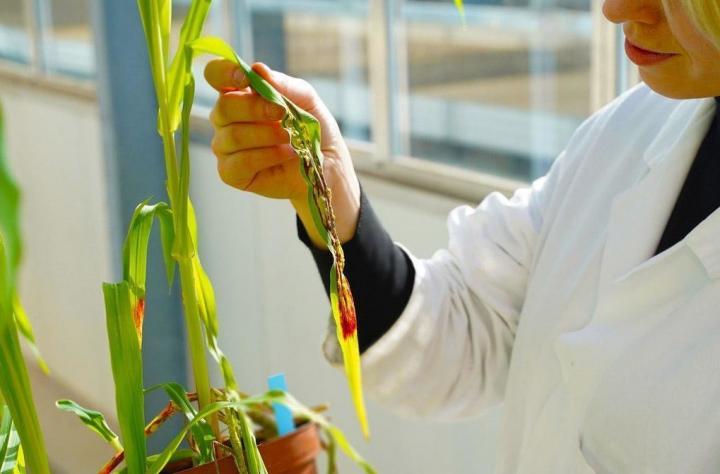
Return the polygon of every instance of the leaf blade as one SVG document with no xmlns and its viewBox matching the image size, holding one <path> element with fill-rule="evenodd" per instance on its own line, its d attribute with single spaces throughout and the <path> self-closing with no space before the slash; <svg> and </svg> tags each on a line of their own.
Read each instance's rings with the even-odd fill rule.
<svg viewBox="0 0 720 474">
<path fill-rule="evenodd" d="M 84 424 L 107 442 L 112 445 L 117 452 L 124 450 L 119 441 L 119 437 L 109 426 L 106 421 L 104 416 L 100 412 L 82 407 L 74 401 L 66 399 L 56 400 L 56 407 L 60 410 L 75 414 L 80 420 Z"/>
<path fill-rule="evenodd" d="M 5 246 L 8 282 L 4 292 L 0 296 L 6 298 L 11 298 L 16 285 L 17 272 L 23 252 L 20 230 L 19 216 L 20 190 L 10 172 L 7 157 L 5 153 L 4 122 L 3 110 L 0 106 L 0 233 L 3 237 Z"/>
<path fill-rule="evenodd" d="M 5 405 L 2 411 L 2 418 L 3 422 L 0 426 L 0 474 L 13 474 L 17 470 L 21 454 L 21 450 L 20 439 L 9 411 Z"/>
<path fill-rule="evenodd" d="M 190 401 L 185 391 L 181 385 L 176 383 L 171 382 L 156 385 L 145 390 L 146 394 L 161 389 L 165 391 L 170 399 L 180 411 L 184 414 L 189 422 L 197 415 L 197 411 Z M 200 464 L 212 462 L 214 459 L 213 445 L 214 435 L 211 428 L 207 422 L 200 422 L 192 426 L 190 430 L 200 452 L 199 461 Z"/>
<path fill-rule="evenodd" d="M 134 210 L 123 247 L 123 279 L 129 283 L 132 297 L 131 302 L 136 329 L 140 344 L 142 344 L 142 328 L 144 316 L 147 269 L 148 247 L 154 221 L 157 216 L 160 223 L 163 254 L 168 281 L 171 285 L 174 275 L 175 262 L 170 254 L 174 239 L 172 216 L 169 206 L 163 202 L 149 205 L 149 199 L 140 203 Z"/>
<path fill-rule="evenodd" d="M 13 299 L 12 304 L 15 321 L 19 332 L 23 336 L 39 367 L 45 374 L 49 374 L 49 368 L 46 362 L 42 356 L 39 349 L 36 344 L 33 328 L 23 307 L 16 291 L 13 295 Z"/>
<path fill-rule="evenodd" d="M 145 472 L 146 444 L 144 429 L 144 404 L 142 380 L 142 360 L 131 308 L 131 292 L 128 282 L 124 281 L 116 284 L 104 283 L 103 288 L 106 310 L 106 321 L 113 377 L 115 385 L 116 410 L 125 451 L 125 460 L 129 474 L 141 474 Z"/>
<path fill-rule="evenodd" d="M 45 474 L 50 472 L 42 433 L 33 399 L 32 391 L 28 373 L 20 346 L 17 329 L 12 307 L 12 300 L 6 296 L 0 298 L 0 392 L 8 407 L 21 441 L 25 448 L 25 458 L 30 469 L 34 473 Z M 3 236 L 0 233 L 0 295 L 12 295 L 14 290 L 10 289 L 10 280 Z"/>
</svg>

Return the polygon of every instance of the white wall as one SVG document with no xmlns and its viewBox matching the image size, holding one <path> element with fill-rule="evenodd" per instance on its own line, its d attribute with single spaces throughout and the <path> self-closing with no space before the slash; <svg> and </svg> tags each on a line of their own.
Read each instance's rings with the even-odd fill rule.
<svg viewBox="0 0 720 474">
<path fill-rule="evenodd" d="M 205 146 L 193 147 L 194 174 L 192 191 L 200 226 L 200 246 L 204 264 L 214 282 L 221 323 L 221 345 L 234 364 L 242 389 L 249 392 L 261 392 L 267 375 L 283 370 L 296 397 L 308 404 L 330 403 L 332 419 L 343 428 L 362 453 L 383 473 L 492 473 L 499 410 L 482 419 L 455 424 L 430 423 L 400 419 L 369 400 L 369 416 L 373 437 L 369 444 L 361 439 L 343 376 L 325 362 L 319 349 L 330 308 L 310 254 L 297 239 L 293 211 L 287 202 L 264 199 L 226 187 L 217 177 L 214 158 Z M 6 109 L 6 130 L 12 167 L 24 190 L 23 223 L 26 253 L 22 276 L 22 294 L 41 347 L 54 372 L 50 378 L 34 376 L 35 389 L 56 473 L 92 472 L 110 453 L 72 418 L 56 413 L 51 401 L 61 396 L 73 397 L 108 414 L 113 414 L 114 398 L 105 332 L 101 282 L 112 280 L 112 262 L 119 257 L 120 249 L 111 248 L 107 204 L 107 189 L 97 103 L 0 79 L 0 97 Z M 395 240 L 403 242 L 418 256 L 427 257 L 446 242 L 445 216 L 458 202 L 369 178 L 361 178 L 376 210 Z M 342 473 L 360 472 L 344 463 Z"/>
</svg>

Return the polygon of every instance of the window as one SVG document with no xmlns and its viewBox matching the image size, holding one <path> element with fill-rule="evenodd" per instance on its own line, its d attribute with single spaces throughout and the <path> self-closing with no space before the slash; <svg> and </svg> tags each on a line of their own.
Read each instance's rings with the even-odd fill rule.
<svg viewBox="0 0 720 474">
<path fill-rule="evenodd" d="M 3 0 L 0 4 L 0 59 L 26 64 L 39 73 L 51 73 L 86 79 L 94 77 L 95 71 L 92 29 L 90 19 L 90 0 Z"/>
<path fill-rule="evenodd" d="M 245 3 L 245 14 L 249 16 L 250 22 L 238 23 L 237 27 L 243 24 L 251 29 L 251 34 L 246 38 L 242 48 L 247 60 L 256 60 L 266 63 L 269 67 L 306 80 L 313 85 L 336 119 L 345 137 L 363 141 L 372 140 L 370 122 L 371 115 L 368 64 L 368 0 L 253 0 Z"/>
<path fill-rule="evenodd" d="M 601 36 L 604 42 L 615 29 L 611 24 L 598 31 L 599 0 L 465 0 L 466 27 L 451 0 L 228 0 L 234 7 L 232 31 L 246 39 L 240 43 L 245 59 L 263 61 L 273 68 L 312 82 L 338 121 L 345 137 L 369 144 L 375 162 L 432 163 L 449 166 L 454 170 L 528 181 L 545 174 L 578 125 L 597 107 L 593 53 Z M 615 77 L 625 70 L 620 62 L 607 67 L 614 72 L 607 87 L 614 92 L 625 83 Z M 624 55 L 612 45 L 610 55 L 596 56 L 611 61 Z"/>
<path fill-rule="evenodd" d="M 3 0 L 0 4 L 0 58 L 16 62 L 25 63 L 29 63 L 31 54 L 30 42 L 25 25 L 26 13 L 23 7 L 23 0 Z"/>
<path fill-rule="evenodd" d="M 44 67 L 47 71 L 85 78 L 93 77 L 95 73 L 94 54 L 92 46 L 92 32 L 90 24 L 90 0 L 46 0 L 35 3 L 39 11 L 37 15 L 42 47 Z"/>
<path fill-rule="evenodd" d="M 544 175 L 581 121 L 591 113 L 590 68 L 592 24 L 589 0 L 465 0 L 467 27 L 462 27 L 452 2 L 405 0 L 400 13 L 401 34 L 395 37 L 399 60 L 394 61 L 398 79 L 395 97 L 406 96 L 400 113 L 408 113 L 407 130 L 401 132 L 399 153 L 520 180 L 528 180 Z"/>
<path fill-rule="evenodd" d="M 582 120 L 638 80 L 636 69 L 624 58 L 621 30 L 601 17 L 601 0 L 464 0 L 466 16 L 465 26 L 452 0 L 213 0 L 204 33 L 226 37 L 247 62 L 258 61 L 312 83 L 337 120 L 363 170 L 421 186 L 432 186 L 451 193 L 462 180 L 466 195 L 481 182 L 496 188 L 510 182 L 529 181 L 545 173 Z M 94 57 L 90 13 L 92 0 L 3 0 L 0 4 L 0 60 L 31 64 L 36 71 L 83 78 L 94 78 Z M 211 105 L 216 94 L 200 79 L 197 93 L 200 104 Z M 191 0 L 172 0 L 178 18 L 182 18 Z M 196 77 L 201 77 L 206 57 L 195 64 Z M 173 37 L 178 37 L 181 23 L 173 24 Z"/>
<path fill-rule="evenodd" d="M 205 22 L 204 30 L 204 34 L 226 38 L 228 37 L 228 24 L 225 18 L 228 6 L 226 0 L 213 0 Z M 217 93 L 208 85 L 206 81 L 199 79 L 203 77 L 203 71 L 205 66 L 212 58 L 206 54 L 196 59 L 193 64 L 193 68 L 194 76 L 199 80 L 196 80 L 196 102 L 209 107 L 217 97 Z M 171 34 L 170 57 L 171 61 L 176 49 L 182 26 L 182 22 L 186 17 L 190 4 L 190 0 L 172 0 L 173 16 L 173 22 L 171 26 Z"/>
</svg>

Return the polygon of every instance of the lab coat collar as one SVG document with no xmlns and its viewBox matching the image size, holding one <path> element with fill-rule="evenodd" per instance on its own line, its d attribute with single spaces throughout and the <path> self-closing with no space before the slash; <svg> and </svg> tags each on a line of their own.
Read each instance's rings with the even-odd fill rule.
<svg viewBox="0 0 720 474">
<path fill-rule="evenodd" d="M 687 244 L 699 258 L 710 278 L 716 279 L 720 277 L 720 208 L 712 214 L 689 234 L 686 239 Z"/>
<path fill-rule="evenodd" d="M 717 210 L 690 233 L 684 240 L 657 256 L 652 257 L 693 160 L 707 131 L 715 109 L 714 98 L 680 101 L 642 157 L 648 168 L 641 179 L 613 199 L 608 227 L 608 234 L 602 260 L 600 287 L 601 292 L 610 284 L 650 259 L 659 259 L 677 250 L 679 246 L 686 245 L 693 250 L 711 278 L 720 277 L 720 214 Z"/>
<path fill-rule="evenodd" d="M 651 170 L 669 156 L 676 156 L 680 153 L 687 152 L 688 147 L 699 146 L 706 133 L 717 106 L 715 98 L 701 98 L 703 99 L 682 100 L 672 113 L 658 133 L 657 137 L 648 147 L 642 158 Z"/>
</svg>

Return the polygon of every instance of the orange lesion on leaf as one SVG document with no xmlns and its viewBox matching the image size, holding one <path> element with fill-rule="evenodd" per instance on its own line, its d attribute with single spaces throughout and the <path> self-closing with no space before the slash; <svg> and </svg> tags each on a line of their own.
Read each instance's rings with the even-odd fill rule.
<svg viewBox="0 0 720 474">
<path fill-rule="evenodd" d="M 145 307 L 145 298 L 138 298 L 133 310 L 133 319 L 140 343 L 142 342 L 142 332 L 144 315 Z"/>
<path fill-rule="evenodd" d="M 339 281 L 338 289 L 340 316 L 340 320 L 343 337 L 346 340 L 353 336 L 356 332 L 357 328 L 357 320 L 353 297 L 348 281 L 344 274 L 341 274 Z"/>
</svg>

